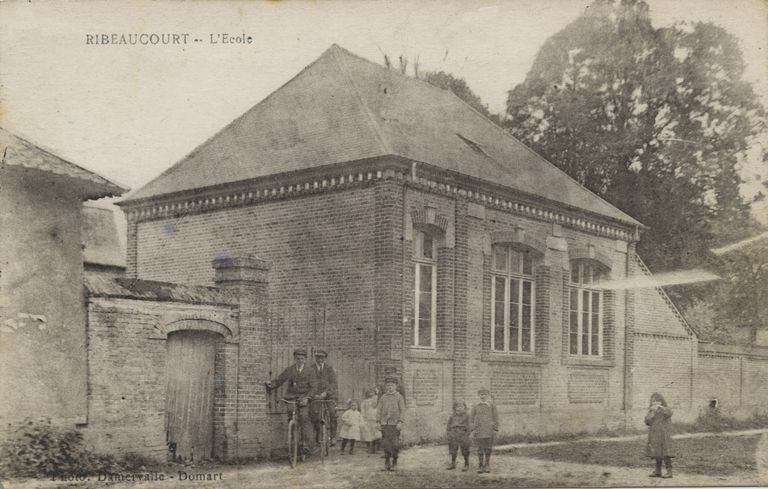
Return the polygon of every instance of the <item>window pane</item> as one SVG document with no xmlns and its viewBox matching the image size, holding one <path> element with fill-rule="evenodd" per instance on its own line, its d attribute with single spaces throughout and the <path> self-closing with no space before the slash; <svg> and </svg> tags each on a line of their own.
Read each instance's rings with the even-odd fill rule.
<svg viewBox="0 0 768 489">
<path fill-rule="evenodd" d="M 570 306 L 569 304 L 570 311 L 578 311 L 578 289 L 575 288 L 571 288 L 570 291 Z"/>
<path fill-rule="evenodd" d="M 532 283 L 528 281 L 523 281 L 522 284 L 523 288 L 522 293 L 522 303 L 526 305 L 531 305 L 531 297 Z"/>
<path fill-rule="evenodd" d="M 582 275 L 582 279 L 584 284 L 588 284 L 592 283 L 592 266 L 584 263 L 583 268 Z"/>
<path fill-rule="evenodd" d="M 432 266 L 428 265 L 420 265 L 420 291 L 431 292 L 432 290 Z"/>
<path fill-rule="evenodd" d="M 594 355 L 599 355 L 599 338 L 597 334 L 593 334 L 592 337 L 592 345 L 591 343 L 592 349 L 591 354 Z"/>
<path fill-rule="evenodd" d="M 593 268 L 593 283 L 598 284 L 596 283 L 600 283 L 601 280 L 603 275 L 602 271 L 597 268 Z"/>
<path fill-rule="evenodd" d="M 575 333 L 571 334 L 570 335 L 570 348 L 569 353 L 572 354 L 577 354 L 578 352 L 578 335 Z"/>
<path fill-rule="evenodd" d="M 419 329 L 418 334 L 419 342 L 419 346 L 431 346 L 431 320 L 427 319 L 419 319 Z"/>
<path fill-rule="evenodd" d="M 532 318 L 532 305 L 528 305 L 523 307 L 522 314 L 522 351 L 530 351 L 531 322 Z"/>
<path fill-rule="evenodd" d="M 504 327 L 494 327 L 494 350 L 504 351 Z"/>
<path fill-rule="evenodd" d="M 425 292 L 421 292 L 419 295 L 419 318 L 427 320 L 431 319 L 431 315 L 432 297 L 431 293 Z"/>
<path fill-rule="evenodd" d="M 503 302 L 505 299 L 505 278 L 501 277 L 494 277 L 495 283 L 495 301 L 499 301 Z"/>
<path fill-rule="evenodd" d="M 521 257 L 519 252 L 515 250 L 511 250 L 510 255 L 510 269 L 509 267 L 511 273 L 520 273 L 521 269 Z"/>
<path fill-rule="evenodd" d="M 571 263 L 571 279 L 570 277 L 571 282 L 575 283 L 579 283 L 580 282 L 579 277 L 579 269 L 580 265 L 577 263 Z"/>
<path fill-rule="evenodd" d="M 529 252 L 522 253 L 522 259 L 523 267 L 522 273 L 526 275 L 532 275 L 532 266 L 533 268 L 532 258 Z"/>
<path fill-rule="evenodd" d="M 507 272 L 507 260 L 508 248 L 504 246 L 494 246 L 494 269 L 503 272 Z"/>
<path fill-rule="evenodd" d="M 432 236 L 427 233 L 422 233 L 423 239 L 423 248 L 422 252 L 424 257 L 431 259 L 433 258 L 433 243 Z"/>
<path fill-rule="evenodd" d="M 515 279 L 511 279 L 510 284 L 509 320 L 509 349 L 517 352 L 518 348 L 519 309 L 520 281 Z"/>
</svg>

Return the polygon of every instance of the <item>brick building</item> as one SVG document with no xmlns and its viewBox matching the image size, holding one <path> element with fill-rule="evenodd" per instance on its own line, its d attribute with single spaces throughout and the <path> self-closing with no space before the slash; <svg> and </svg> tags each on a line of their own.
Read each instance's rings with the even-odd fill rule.
<svg viewBox="0 0 768 489">
<path fill-rule="evenodd" d="M 364 383 L 380 380 L 386 366 L 401 370 L 409 402 L 409 436 L 416 440 L 440 433 L 444 414 L 457 397 L 473 402 L 478 387 L 490 387 L 502 414 L 504 432 L 570 431 L 639 423 L 651 391 L 664 392 L 684 417 L 694 415 L 701 403 L 694 384 L 698 339 L 660 289 L 610 290 L 599 287 L 601 281 L 649 275 L 634 249 L 643 225 L 584 188 L 450 93 L 360 58 L 335 45 L 287 83 L 121 203 L 128 220 L 128 277 L 211 286 L 211 259 L 255 255 L 269 263 L 269 335 L 256 351 L 269 357 L 269 368 L 254 374 L 267 381 L 294 346 L 332 349 L 331 363 L 356 358 L 370 359 L 370 375 L 342 378 L 344 391 L 358 396 Z M 768 373 L 768 363 L 761 360 L 756 368 Z M 255 400 L 269 404 L 264 391 Z"/>
</svg>

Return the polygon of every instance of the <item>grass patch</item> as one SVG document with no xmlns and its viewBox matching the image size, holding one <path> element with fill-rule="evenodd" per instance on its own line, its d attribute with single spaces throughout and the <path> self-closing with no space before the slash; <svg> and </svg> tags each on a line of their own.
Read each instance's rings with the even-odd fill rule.
<svg viewBox="0 0 768 489">
<path fill-rule="evenodd" d="M 727 475 L 743 471 L 756 471 L 755 454 L 760 435 L 749 436 L 712 437 L 680 439 L 673 442 L 676 456 L 673 460 L 673 469 L 682 472 L 707 475 Z M 608 467 L 653 468 L 652 460 L 644 456 L 645 439 L 639 440 L 603 442 L 581 442 L 553 446 L 520 448 L 510 451 L 516 455 L 555 461 L 594 464 Z"/>
</svg>

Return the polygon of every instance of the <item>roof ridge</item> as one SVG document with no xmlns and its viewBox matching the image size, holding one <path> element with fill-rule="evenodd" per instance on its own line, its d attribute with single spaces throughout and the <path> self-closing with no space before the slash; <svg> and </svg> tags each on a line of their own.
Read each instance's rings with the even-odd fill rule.
<svg viewBox="0 0 768 489">
<path fill-rule="evenodd" d="M 335 43 L 329 48 L 342 73 L 353 90 L 358 101 L 366 115 L 371 127 L 381 146 L 383 154 L 395 154 L 387 142 L 379 125 L 376 121 L 373 114 L 362 96 L 358 87 L 353 78 L 349 75 L 346 63 L 337 51 L 341 51 L 351 55 L 351 53 Z"/>
</svg>

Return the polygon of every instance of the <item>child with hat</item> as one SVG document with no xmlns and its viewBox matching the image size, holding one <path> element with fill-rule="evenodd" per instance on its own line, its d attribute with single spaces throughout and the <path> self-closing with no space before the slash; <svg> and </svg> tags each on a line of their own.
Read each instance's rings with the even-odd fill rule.
<svg viewBox="0 0 768 489">
<path fill-rule="evenodd" d="M 393 377 L 389 377 L 385 379 L 386 391 L 379 400 L 377 407 L 378 420 L 381 426 L 382 440 L 382 445 L 385 455 L 385 471 L 396 471 L 399 451 L 399 438 L 404 419 L 405 403 L 402 395 L 397 390 L 397 379 Z"/>
<path fill-rule="evenodd" d="M 469 458 L 470 448 L 469 443 L 470 423 L 470 419 L 465 401 L 456 400 L 453 405 L 453 414 L 449 417 L 447 425 L 447 437 L 449 445 L 449 453 L 451 457 L 451 462 L 447 470 L 452 470 L 456 468 L 456 459 L 460 447 L 464 460 L 464 466 L 463 471 L 467 471 L 469 467 Z"/>
<path fill-rule="evenodd" d="M 490 460 L 495 434 L 499 428 L 498 412 L 495 406 L 492 402 L 490 392 L 488 389 L 483 388 L 478 391 L 480 402 L 474 406 L 471 412 L 471 427 L 477 446 L 478 452 L 479 466 L 478 473 L 490 473 Z"/>
</svg>

